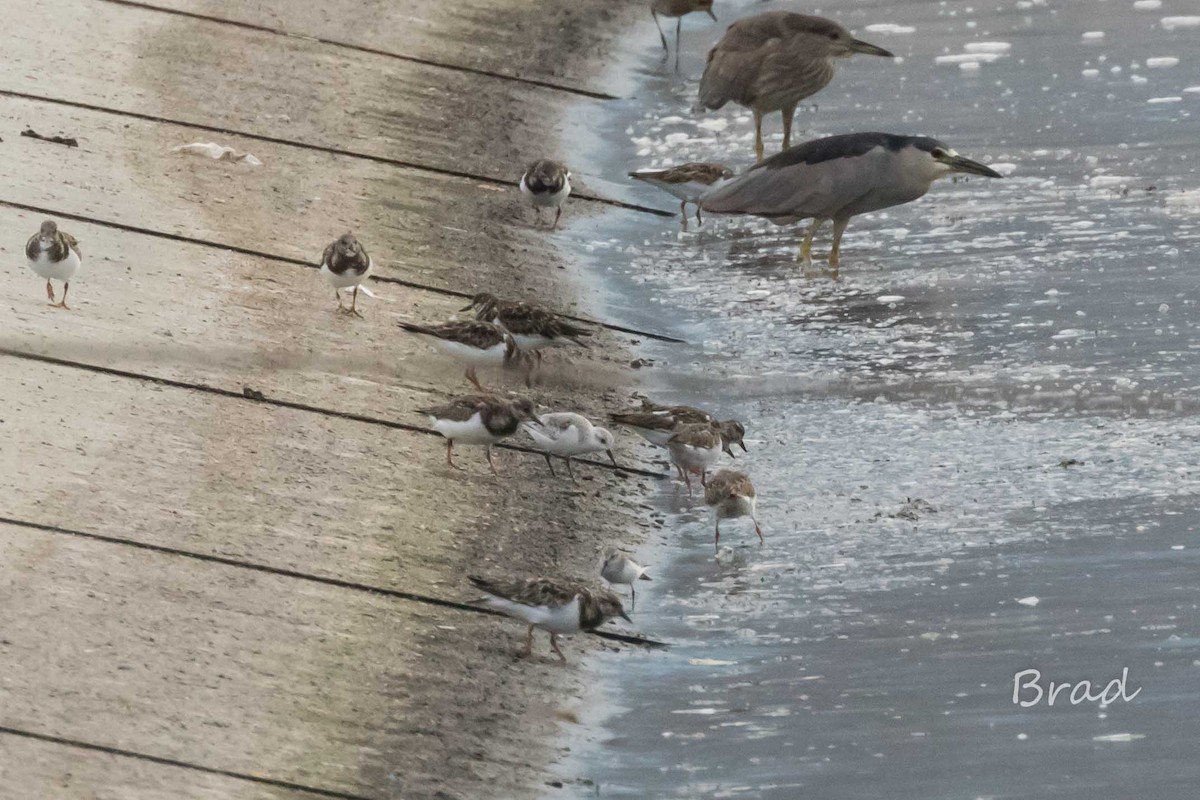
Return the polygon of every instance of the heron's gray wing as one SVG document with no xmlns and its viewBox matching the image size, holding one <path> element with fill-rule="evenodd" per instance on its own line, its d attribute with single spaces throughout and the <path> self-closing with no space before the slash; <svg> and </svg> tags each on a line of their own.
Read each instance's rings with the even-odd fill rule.
<svg viewBox="0 0 1200 800">
<path fill-rule="evenodd" d="M 814 57 L 804 48 L 803 37 L 797 37 L 789 41 L 782 42 L 765 54 L 755 79 L 753 93 L 760 107 L 772 109 L 787 109 L 824 88 L 832 79 L 834 72 L 833 64 L 823 56 Z"/>
<path fill-rule="evenodd" d="M 772 168 L 762 165 L 701 195 L 700 204 L 702 210 L 715 213 L 750 214 L 783 221 L 789 221 L 811 217 L 830 217 L 865 193 L 869 189 L 861 184 L 859 170 L 845 171 L 846 159 L 833 159 L 814 164 L 802 163 Z"/>
</svg>

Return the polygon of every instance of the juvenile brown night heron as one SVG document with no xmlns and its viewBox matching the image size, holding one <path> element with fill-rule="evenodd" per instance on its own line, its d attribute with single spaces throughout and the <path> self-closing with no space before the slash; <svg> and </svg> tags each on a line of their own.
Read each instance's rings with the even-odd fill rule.
<svg viewBox="0 0 1200 800">
<path fill-rule="evenodd" d="M 756 133 L 755 151 L 759 162 L 763 159 L 762 119 L 765 114 L 782 111 L 784 133 L 783 150 L 789 147 L 794 114 L 799 102 L 823 89 L 833 78 L 836 60 L 859 53 L 893 58 L 889 51 L 855 38 L 839 23 L 820 17 L 776 10 L 733 22 L 719 42 L 710 50 L 699 88 L 699 101 L 707 109 L 719 109 L 731 101 L 753 110 Z"/>
<path fill-rule="evenodd" d="M 699 206 L 710 213 L 758 215 L 780 225 L 809 218 L 813 220 L 801 245 L 799 260 L 810 264 L 812 239 L 820 226 L 829 219 L 834 223 L 829 263 L 836 279 L 841 238 L 851 217 L 912 201 L 924 195 L 936 179 L 958 172 L 999 178 L 1003 176 L 982 164 L 960 156 L 946 144 L 931 138 L 872 132 L 837 135 L 807 142 L 775 155 L 728 182 L 702 195 Z"/>
<path fill-rule="evenodd" d="M 676 50 L 675 69 L 679 67 L 679 48 L 682 17 L 692 12 L 705 12 L 716 22 L 717 18 L 712 10 L 713 0 L 651 0 L 651 11 L 663 45 L 664 51 L 670 52 L 666 37 L 658 20 L 659 15 L 676 18 Z"/>
</svg>

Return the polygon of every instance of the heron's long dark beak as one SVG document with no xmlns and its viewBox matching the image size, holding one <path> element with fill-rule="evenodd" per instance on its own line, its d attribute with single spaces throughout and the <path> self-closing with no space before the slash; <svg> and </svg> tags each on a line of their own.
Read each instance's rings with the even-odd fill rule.
<svg viewBox="0 0 1200 800">
<path fill-rule="evenodd" d="M 948 165 L 952 171 L 962 173 L 975 174 L 992 178 L 1003 178 L 1001 174 L 983 164 L 961 156 L 955 155 L 942 158 L 942 162 Z"/>
<path fill-rule="evenodd" d="M 719 22 L 718 18 L 715 15 L 711 8 L 706 9 L 706 13 L 711 17 L 714 22 Z"/>
<path fill-rule="evenodd" d="M 879 46 L 857 39 L 851 39 L 849 48 L 852 52 L 883 57 L 893 58 L 895 57 L 893 53 Z"/>
</svg>

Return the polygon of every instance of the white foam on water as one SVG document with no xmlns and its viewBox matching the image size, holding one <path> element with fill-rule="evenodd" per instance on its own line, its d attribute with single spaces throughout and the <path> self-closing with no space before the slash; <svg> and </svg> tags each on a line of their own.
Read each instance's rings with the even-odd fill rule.
<svg viewBox="0 0 1200 800">
<path fill-rule="evenodd" d="M 963 49 L 968 53 L 1005 53 L 1011 49 L 1011 44 L 1007 42 L 991 41 L 985 41 L 981 42 L 970 42 L 965 44 Z"/>
<path fill-rule="evenodd" d="M 1162 97 L 1158 97 L 1147 99 L 1147 104 L 1169 104 L 1182 102 L 1183 98 L 1180 96 L 1166 96 Z"/>
<path fill-rule="evenodd" d="M 910 34 L 916 31 L 916 27 L 900 25 L 892 23 L 876 23 L 865 26 L 865 31 L 873 33 Z"/>
<path fill-rule="evenodd" d="M 1105 33 L 1102 31 L 1089 31 L 1082 34 L 1082 38 L 1086 40 L 1097 40 L 1105 38 Z"/>
<path fill-rule="evenodd" d="M 1160 23 L 1165 30 L 1173 30 L 1177 28 L 1200 27 L 1200 16 L 1173 16 L 1162 18 Z"/>
<path fill-rule="evenodd" d="M 1035 607 L 1039 604 L 1040 600 L 1037 596 L 1029 596 L 1023 598 L 1017 599 L 1016 602 L 1022 605 L 1031 607 Z"/>
<path fill-rule="evenodd" d="M 1162 4 L 1162 0 L 1135 0 L 1132 7 L 1136 10 L 1155 10 L 1161 8 Z"/>
<path fill-rule="evenodd" d="M 961 71 L 976 71 L 982 68 L 978 61 L 970 61 L 968 62 L 963 62 L 958 65 Z"/>
<path fill-rule="evenodd" d="M 1165 68 L 1175 66 L 1179 64 L 1179 58 L 1175 57 L 1154 57 L 1146 59 L 1146 66 L 1149 68 Z"/>
<path fill-rule="evenodd" d="M 1082 75 L 1085 77 L 1090 78 L 1099 77 L 1099 70 L 1092 68 L 1082 70 Z"/>
<path fill-rule="evenodd" d="M 935 56 L 935 64 L 989 63 L 998 59 L 1000 56 L 995 53 L 966 53 L 960 54 Z"/>
</svg>

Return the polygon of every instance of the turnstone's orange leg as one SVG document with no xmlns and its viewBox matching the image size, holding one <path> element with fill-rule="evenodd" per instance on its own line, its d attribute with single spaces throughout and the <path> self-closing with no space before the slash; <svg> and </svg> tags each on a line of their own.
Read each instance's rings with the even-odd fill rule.
<svg viewBox="0 0 1200 800">
<path fill-rule="evenodd" d="M 554 470 L 552 461 L 550 456 L 548 453 L 544 453 L 545 458 L 552 476 L 557 477 L 555 470 Z"/>
<path fill-rule="evenodd" d="M 530 625 L 528 629 L 525 647 L 518 653 L 519 657 L 529 657 L 532 653 L 534 630 L 534 626 Z"/>
<path fill-rule="evenodd" d="M 64 291 L 61 300 L 57 303 L 53 304 L 53 307 L 60 308 L 66 310 L 70 310 L 66 303 L 67 293 L 69 289 L 69 282 L 64 282 Z"/>
<path fill-rule="evenodd" d="M 335 289 L 335 298 L 338 304 L 338 313 L 348 313 L 346 308 L 343 303 L 341 295 L 339 291 Z"/>
<path fill-rule="evenodd" d="M 561 216 L 562 211 L 561 204 L 556 210 L 554 221 L 552 226 L 552 230 L 556 230 Z"/>
<path fill-rule="evenodd" d="M 483 392 L 484 390 L 477 377 L 474 366 L 466 369 L 466 377 L 470 383 L 472 383 L 479 391 Z"/>
<path fill-rule="evenodd" d="M 840 253 L 840 242 L 843 234 L 849 222 L 849 218 L 834 221 L 833 234 L 833 241 L 829 257 L 829 264 L 831 268 L 832 277 L 835 281 L 839 279 Z"/>
<path fill-rule="evenodd" d="M 688 220 L 686 210 L 687 200 L 681 200 L 681 212 L 682 228 L 685 233 L 688 229 Z"/>
<path fill-rule="evenodd" d="M 350 313 L 360 318 L 364 318 L 363 317 L 362 313 L 357 310 L 356 307 L 357 294 L 359 289 L 358 286 L 355 286 L 352 298 L 352 303 L 350 309 Z"/>
<path fill-rule="evenodd" d="M 760 526 L 756 519 L 754 520 L 756 532 L 760 540 L 760 546 L 764 544 L 764 540 L 762 531 Z"/>
<path fill-rule="evenodd" d="M 755 126 L 755 130 L 756 134 L 755 143 L 756 160 L 759 162 L 763 161 L 764 147 L 762 133 L 762 114 L 758 110 L 754 110 Z"/>
<path fill-rule="evenodd" d="M 491 469 L 491 472 L 498 477 L 499 475 L 498 471 L 497 471 L 492 458 L 492 449 L 491 445 L 487 445 L 485 449 L 485 455 Z"/>
<path fill-rule="evenodd" d="M 551 648 L 555 654 L 559 657 L 560 664 L 565 665 L 567 662 L 565 655 L 561 651 L 558 646 L 557 639 L 557 634 L 551 633 Z"/>
<path fill-rule="evenodd" d="M 457 470 L 461 470 L 464 469 L 454 463 L 452 458 L 453 440 L 447 439 L 447 452 L 446 459 L 449 466 Z"/>
<path fill-rule="evenodd" d="M 50 280 L 47 280 L 46 289 L 49 300 L 53 303 L 55 299 L 55 294 Z"/>
<path fill-rule="evenodd" d="M 782 149 L 787 150 L 790 146 L 791 132 L 796 106 L 782 109 L 784 138 L 783 139 Z"/>
</svg>

